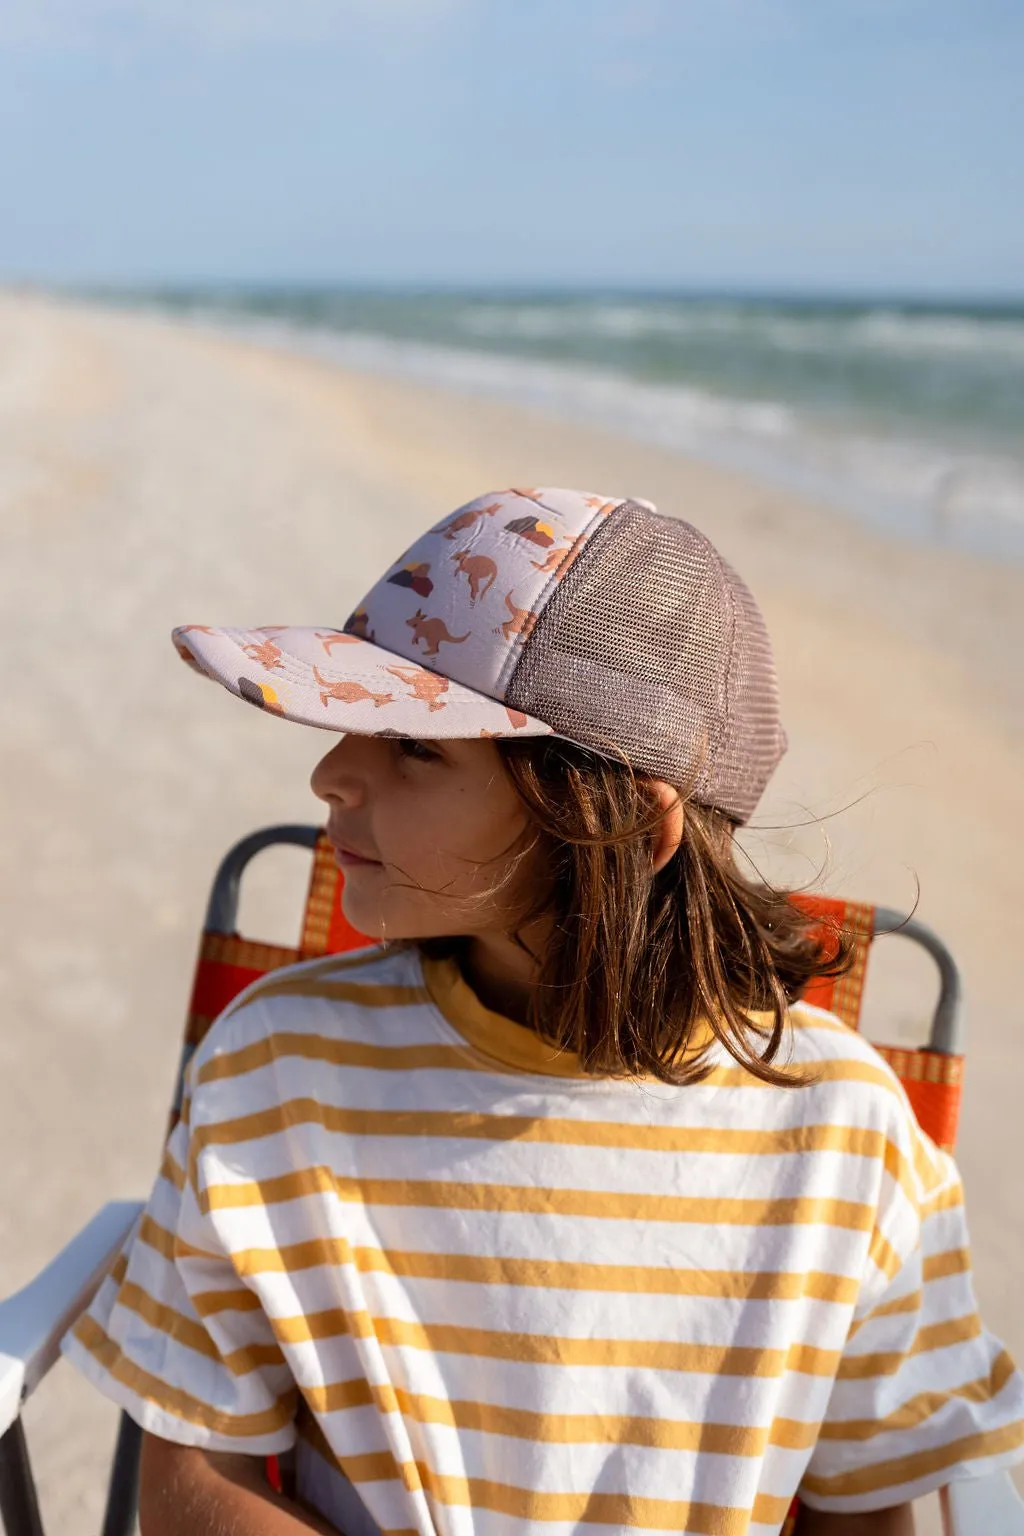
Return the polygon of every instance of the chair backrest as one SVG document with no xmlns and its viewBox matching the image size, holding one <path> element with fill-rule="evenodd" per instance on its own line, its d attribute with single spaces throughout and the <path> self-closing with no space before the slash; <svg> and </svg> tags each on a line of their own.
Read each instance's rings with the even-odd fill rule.
<svg viewBox="0 0 1024 1536">
<path fill-rule="evenodd" d="M 852 1028 L 859 1030 L 872 941 L 883 934 L 899 934 L 925 948 L 936 962 L 940 976 L 940 990 L 926 1046 L 911 1048 L 872 1042 L 901 1081 L 920 1126 L 946 1152 L 954 1149 L 958 1127 L 964 1067 L 963 1034 L 959 974 L 952 956 L 938 937 L 920 921 L 904 919 L 890 910 L 859 902 L 802 894 L 792 898 L 799 907 L 817 920 L 819 934 L 827 940 L 842 931 L 853 940 L 854 950 L 852 967 L 839 978 L 818 978 L 807 987 L 802 1000 L 831 1011 Z"/>
<path fill-rule="evenodd" d="M 214 1019 L 246 986 L 274 969 L 306 959 L 355 949 L 372 942 L 349 925 L 341 908 L 342 872 L 321 829 L 292 826 L 267 829 L 239 842 L 222 861 L 212 889 L 193 982 L 172 1122 L 179 1111 L 184 1066 Z M 958 981 L 955 965 L 938 938 L 918 922 L 899 922 L 897 915 L 863 903 L 800 894 L 793 900 L 814 918 L 827 944 L 841 931 L 854 940 L 853 965 L 843 976 L 814 981 L 806 990 L 805 1001 L 830 1010 L 852 1028 L 859 1028 L 870 947 L 879 932 L 899 931 L 928 948 L 940 965 L 942 987 L 928 1046 L 915 1049 L 875 1045 L 902 1081 L 921 1127 L 942 1147 L 952 1151 L 956 1136 L 963 1070 L 957 1025 Z M 250 859 L 263 848 L 276 843 L 293 843 L 311 849 L 312 867 L 298 947 L 277 946 L 246 939 L 235 930 L 241 878 Z"/>
</svg>

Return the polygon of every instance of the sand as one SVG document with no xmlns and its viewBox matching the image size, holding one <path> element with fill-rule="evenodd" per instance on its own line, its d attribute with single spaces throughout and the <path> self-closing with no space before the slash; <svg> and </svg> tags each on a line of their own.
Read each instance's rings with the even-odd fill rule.
<svg viewBox="0 0 1024 1536">
<path fill-rule="evenodd" d="M 825 887 L 908 910 L 920 885 L 919 915 L 948 939 L 961 962 L 970 1002 L 970 1055 L 960 1144 L 983 1317 L 1020 1360 L 1024 1355 L 1021 1307 L 1024 1032 L 1018 980 L 1020 871 L 1024 569 L 888 540 L 828 510 L 667 453 L 497 403 L 343 372 L 321 363 L 150 318 L 10 293 L 0 297 L 0 619 L 4 673 L 0 814 L 4 952 L 0 1049 L 0 1295 L 24 1284 L 107 1198 L 144 1196 L 155 1168 L 207 883 L 220 853 L 247 830 L 279 820 L 319 820 L 307 776 L 330 738 L 268 719 L 198 679 L 176 660 L 167 636 L 173 623 L 340 623 L 386 564 L 427 524 L 476 493 L 510 484 L 562 484 L 643 496 L 702 525 L 756 590 L 775 639 L 790 748 L 746 841 L 763 868 L 806 882 L 820 866 Z M 62 1365 L 30 1404 L 27 1418 L 48 1527 L 71 1536 L 97 1529 L 115 1412 Z M 907 961 L 896 938 L 883 945 L 868 1002 L 874 1039 L 921 1039 L 935 989 L 927 963 Z M 291 940 L 304 873 L 298 854 L 269 859 L 242 911 L 246 930 Z"/>
</svg>

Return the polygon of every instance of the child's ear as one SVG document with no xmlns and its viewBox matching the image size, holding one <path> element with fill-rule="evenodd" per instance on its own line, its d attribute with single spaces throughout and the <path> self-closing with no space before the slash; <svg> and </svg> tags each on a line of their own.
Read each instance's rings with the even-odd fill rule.
<svg viewBox="0 0 1024 1536">
<path fill-rule="evenodd" d="M 683 803 L 678 789 L 664 781 L 651 779 L 649 783 L 655 795 L 659 808 L 667 812 L 658 830 L 658 840 L 655 846 L 653 865 L 653 873 L 657 874 L 674 856 L 681 842 L 685 819 Z"/>
</svg>

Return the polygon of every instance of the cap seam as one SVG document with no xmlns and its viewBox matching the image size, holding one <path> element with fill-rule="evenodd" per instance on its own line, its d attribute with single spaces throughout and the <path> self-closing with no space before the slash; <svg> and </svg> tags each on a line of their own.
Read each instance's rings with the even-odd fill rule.
<svg viewBox="0 0 1024 1536">
<path fill-rule="evenodd" d="M 611 513 L 596 511 L 591 519 L 574 539 L 532 605 L 531 609 L 538 623 L 557 585 L 564 565 L 581 541 L 588 542 L 596 528 L 608 522 L 613 514 L 627 504 L 628 498 L 616 504 Z M 499 673 L 497 685 L 501 692 L 502 702 L 506 701 L 511 682 L 532 638 L 532 632 L 517 649 L 513 646 Z M 535 502 L 556 517 L 560 515 L 555 509 L 542 502 Z"/>
</svg>

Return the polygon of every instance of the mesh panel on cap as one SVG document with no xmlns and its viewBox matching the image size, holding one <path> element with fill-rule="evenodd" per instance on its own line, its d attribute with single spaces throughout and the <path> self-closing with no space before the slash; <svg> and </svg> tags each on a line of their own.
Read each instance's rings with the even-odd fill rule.
<svg viewBox="0 0 1024 1536">
<path fill-rule="evenodd" d="M 510 681 L 505 703 L 550 723 L 558 734 L 605 752 L 612 741 L 638 771 L 679 783 L 693 782 L 696 799 L 747 821 L 784 749 L 771 648 L 762 617 L 746 587 L 702 534 L 683 521 L 665 517 L 634 503 L 624 503 L 593 536 L 546 603 Z"/>
</svg>

